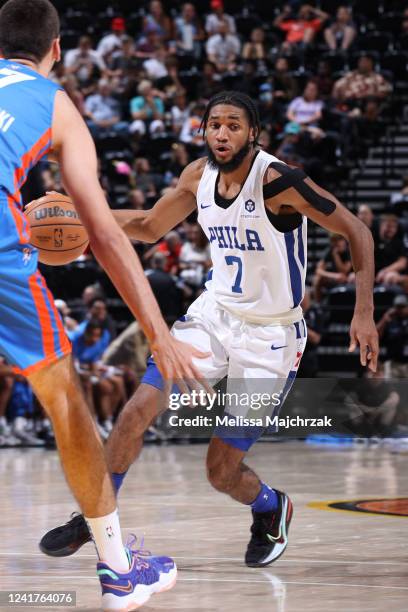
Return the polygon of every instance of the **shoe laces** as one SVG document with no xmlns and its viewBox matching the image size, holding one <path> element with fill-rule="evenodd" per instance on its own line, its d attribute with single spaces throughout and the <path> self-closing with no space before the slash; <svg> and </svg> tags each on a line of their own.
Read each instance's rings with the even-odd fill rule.
<svg viewBox="0 0 408 612">
<path fill-rule="evenodd" d="M 144 568 L 147 569 L 151 566 L 143 557 L 148 557 L 152 556 L 151 552 L 144 548 L 144 536 L 142 536 L 140 540 L 140 544 L 138 548 L 136 548 L 138 537 L 134 534 L 129 534 L 128 538 L 126 542 L 126 548 L 129 552 L 131 556 L 136 558 L 136 567 L 139 571 Z"/>
</svg>

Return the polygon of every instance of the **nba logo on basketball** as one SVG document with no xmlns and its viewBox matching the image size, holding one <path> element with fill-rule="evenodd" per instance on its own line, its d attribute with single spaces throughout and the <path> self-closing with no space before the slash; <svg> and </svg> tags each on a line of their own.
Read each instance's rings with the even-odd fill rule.
<svg viewBox="0 0 408 612">
<path fill-rule="evenodd" d="M 250 213 L 254 211 L 255 209 L 255 202 L 252 200 L 250 199 L 245 202 L 245 207 L 246 211 Z"/>
<path fill-rule="evenodd" d="M 55 229 L 54 232 L 54 246 L 57 248 L 59 248 L 63 246 L 63 230 L 61 229 Z"/>
<path fill-rule="evenodd" d="M 114 534 L 112 526 L 108 525 L 110 526 L 106 527 L 106 533 L 109 539 L 110 538 L 114 536 Z"/>
</svg>

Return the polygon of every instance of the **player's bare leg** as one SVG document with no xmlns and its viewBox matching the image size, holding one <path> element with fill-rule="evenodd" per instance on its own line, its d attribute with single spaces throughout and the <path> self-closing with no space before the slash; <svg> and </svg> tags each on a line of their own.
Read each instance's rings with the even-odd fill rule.
<svg viewBox="0 0 408 612">
<path fill-rule="evenodd" d="M 103 447 L 91 417 L 72 365 L 71 357 L 67 356 L 47 367 L 29 376 L 29 381 L 36 395 L 52 422 L 59 452 L 65 474 L 72 491 L 85 515 L 91 518 L 109 514 L 115 510 L 116 502 L 109 474 L 107 470 Z"/>
<path fill-rule="evenodd" d="M 143 437 L 144 433 L 161 412 L 161 407 L 163 399 L 163 395 L 161 391 L 150 385 L 142 383 L 134 394 L 128 401 L 121 412 L 109 437 L 106 444 L 106 456 L 109 469 L 112 474 L 122 474 L 126 472 L 134 461 L 138 458 L 143 446 Z"/>
<path fill-rule="evenodd" d="M 287 534 L 293 512 L 291 501 L 285 493 L 272 489 L 261 481 L 254 471 L 242 462 L 247 452 L 232 445 L 217 437 L 213 437 L 210 443 L 207 456 L 207 474 L 209 481 L 215 489 L 228 495 L 237 501 L 251 506 L 253 517 L 253 523 L 251 529 L 252 534 L 245 557 L 246 564 L 251 567 L 263 567 L 270 564 L 282 555 L 287 545 Z"/>
</svg>

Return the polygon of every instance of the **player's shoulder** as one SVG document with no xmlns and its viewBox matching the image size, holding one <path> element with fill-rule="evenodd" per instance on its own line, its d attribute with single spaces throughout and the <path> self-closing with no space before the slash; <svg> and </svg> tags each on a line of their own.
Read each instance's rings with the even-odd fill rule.
<svg viewBox="0 0 408 612">
<path fill-rule="evenodd" d="M 181 177 L 183 183 L 191 183 L 192 185 L 200 181 L 204 171 L 207 162 L 207 158 L 203 157 L 193 161 L 186 166 L 183 171 Z"/>
</svg>

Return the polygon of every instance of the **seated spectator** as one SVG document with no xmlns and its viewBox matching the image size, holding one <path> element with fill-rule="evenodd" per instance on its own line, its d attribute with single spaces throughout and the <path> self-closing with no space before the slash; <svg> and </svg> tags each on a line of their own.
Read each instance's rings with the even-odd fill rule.
<svg viewBox="0 0 408 612">
<path fill-rule="evenodd" d="M 102 37 L 97 46 L 97 52 L 104 61 L 105 63 L 109 60 L 112 53 L 121 49 L 124 35 L 126 30 L 126 25 L 125 20 L 121 17 L 114 17 L 111 22 L 111 32 L 108 34 Z"/>
<path fill-rule="evenodd" d="M 161 44 L 156 47 L 153 57 L 147 59 L 143 62 L 143 66 L 147 74 L 148 78 L 154 81 L 165 77 L 169 74 L 166 66 L 167 52 L 166 45 Z"/>
<path fill-rule="evenodd" d="M 200 287 L 205 279 L 207 271 L 211 266 L 211 257 L 209 244 L 206 236 L 200 226 L 196 223 L 188 226 L 186 240 L 181 249 L 180 254 L 180 277 L 187 283 L 195 287 Z"/>
<path fill-rule="evenodd" d="M 229 15 L 224 12 L 224 5 L 223 0 L 211 0 L 210 4 L 212 11 L 206 18 L 205 29 L 209 36 L 213 35 L 217 33 L 222 22 L 227 22 L 230 33 L 235 34 L 236 32 L 236 28 L 235 19 Z"/>
<path fill-rule="evenodd" d="M 84 116 L 85 113 L 84 96 L 79 86 L 77 78 L 72 74 L 68 74 L 61 79 L 60 84 L 65 90 L 67 94 L 74 104 L 81 115 Z"/>
<path fill-rule="evenodd" d="M 139 95 L 133 98 L 130 103 L 130 110 L 133 121 L 130 127 L 130 132 L 142 135 L 146 134 L 147 128 L 151 134 L 164 131 L 164 105 L 161 97 L 156 94 L 151 82 L 147 80 L 143 80 L 139 85 L 138 90 Z"/>
<path fill-rule="evenodd" d="M 87 315 L 87 320 L 92 320 L 97 322 L 101 325 L 103 330 L 107 330 L 109 334 L 109 342 L 113 340 L 116 336 L 116 325 L 115 321 L 108 311 L 106 301 L 100 297 L 94 299 L 89 305 L 89 309 Z"/>
<path fill-rule="evenodd" d="M 324 30 L 324 38 L 330 50 L 334 51 L 339 50 L 345 51 L 350 48 L 356 36 L 356 28 L 352 20 L 351 11 L 349 7 L 345 6 L 340 6 L 337 10 L 336 17 L 332 24 Z"/>
<path fill-rule="evenodd" d="M 143 32 L 153 31 L 159 36 L 161 40 L 166 41 L 172 39 L 174 34 L 173 29 L 173 24 L 171 18 L 164 12 L 163 3 L 159 0 L 152 0 L 149 4 L 149 13 L 144 17 L 143 24 Z"/>
<path fill-rule="evenodd" d="M 365 204 L 361 204 L 358 206 L 357 217 L 373 232 L 375 228 L 375 221 L 373 212 L 369 205 Z"/>
<path fill-rule="evenodd" d="M 319 97 L 319 91 L 315 81 L 309 81 L 306 85 L 303 94 L 292 101 L 289 106 L 287 112 L 287 119 L 292 122 L 298 123 L 302 126 L 311 126 L 316 127 L 322 116 L 322 111 L 324 103 Z"/>
<path fill-rule="evenodd" d="M 357 69 L 348 73 L 335 82 L 332 96 L 339 101 L 358 101 L 363 100 L 368 97 L 375 97 L 379 99 L 384 99 L 392 92 L 392 85 L 386 81 L 382 75 L 374 70 L 374 59 L 369 55 L 363 55 L 359 58 Z"/>
<path fill-rule="evenodd" d="M 381 217 L 378 232 L 374 236 L 374 249 L 376 276 L 375 282 L 385 284 L 393 284 L 395 281 L 395 273 L 403 273 L 407 267 L 407 252 L 402 239 L 398 234 L 399 227 L 398 218 L 393 215 L 386 214 Z"/>
<path fill-rule="evenodd" d="M 405 174 L 402 178 L 402 186 L 401 190 L 397 192 L 393 192 L 390 197 L 390 204 L 393 213 L 399 216 L 404 217 L 408 217 L 408 174 Z"/>
<path fill-rule="evenodd" d="M 330 241 L 330 245 L 322 259 L 318 262 L 313 283 L 314 298 L 316 302 L 321 302 L 323 294 L 322 292 L 324 287 L 333 287 L 348 283 L 348 276 L 352 269 L 352 265 L 350 255 L 348 248 L 347 241 L 340 235 L 331 235 Z"/>
<path fill-rule="evenodd" d="M 318 9 L 307 4 L 302 4 L 296 17 L 292 17 L 292 9 L 290 5 L 286 5 L 283 10 L 276 18 L 273 25 L 286 33 L 286 38 L 282 46 L 282 51 L 289 51 L 298 45 L 307 45 L 313 42 L 315 36 L 329 16 L 328 14 Z"/>
<path fill-rule="evenodd" d="M 189 117 L 190 111 L 188 104 L 185 90 L 183 90 L 178 92 L 174 99 L 174 103 L 170 110 L 172 122 L 172 131 L 176 137 L 178 136 L 184 123 Z"/>
<path fill-rule="evenodd" d="M 222 91 L 223 87 L 221 77 L 217 71 L 217 67 L 214 63 L 209 61 L 205 61 L 203 67 L 202 75 L 197 87 L 197 95 L 198 99 L 208 100 L 214 95 Z"/>
<path fill-rule="evenodd" d="M 381 345 L 386 348 L 385 374 L 386 378 L 402 378 L 406 379 L 408 376 L 408 297 L 405 295 L 398 295 L 394 298 L 393 307 L 385 313 L 377 325 L 377 328 Z"/>
<path fill-rule="evenodd" d="M 278 57 L 275 62 L 273 74 L 273 94 L 274 100 L 280 103 L 285 104 L 294 99 L 298 90 L 296 81 L 292 74 L 290 74 L 288 58 L 282 57 Z"/>
<path fill-rule="evenodd" d="M 145 261 L 149 261 L 152 256 L 156 253 L 161 253 L 164 257 L 164 263 L 162 267 L 165 272 L 174 275 L 178 273 L 179 269 L 179 259 L 182 246 L 179 234 L 174 230 L 167 233 L 163 240 L 151 248 L 145 253 L 144 258 Z"/>
<path fill-rule="evenodd" d="M 190 55 L 198 60 L 201 56 L 201 44 L 205 37 L 205 33 L 196 12 L 195 6 L 191 3 L 183 3 L 182 8 L 181 15 L 175 19 L 176 45 L 176 52 L 185 55 Z"/>
<path fill-rule="evenodd" d="M 203 104 L 198 103 L 193 105 L 190 111 L 190 116 L 185 121 L 181 130 L 179 138 L 181 142 L 195 146 L 197 155 L 199 155 L 203 151 L 205 144 L 202 133 L 200 129 L 202 119 L 204 114 L 205 108 Z"/>
<path fill-rule="evenodd" d="M 330 63 L 326 60 L 320 60 L 317 65 L 317 71 L 315 76 L 313 79 L 317 86 L 320 93 L 321 98 L 326 99 L 330 98 L 333 87 L 334 81 L 332 77 Z"/>
<path fill-rule="evenodd" d="M 190 158 L 186 147 L 182 142 L 172 144 L 170 163 L 167 166 L 167 170 L 165 176 L 165 181 L 168 186 L 174 177 L 178 178 L 183 170 L 190 162 Z"/>
<path fill-rule="evenodd" d="M 164 319 L 170 325 L 183 314 L 183 294 L 178 285 L 177 280 L 173 275 L 169 273 L 169 263 L 173 259 L 164 252 L 154 252 L 151 261 L 151 266 L 145 273 L 159 306 Z M 176 234 L 176 232 L 171 232 L 165 237 L 170 241 L 174 239 L 169 234 Z M 180 242 L 178 245 L 181 248 Z"/>
<path fill-rule="evenodd" d="M 265 41 L 265 31 L 261 28 L 254 28 L 251 32 L 250 41 L 244 43 L 242 51 L 242 58 L 246 60 L 255 60 L 259 62 L 263 62 L 266 58 Z"/>
<path fill-rule="evenodd" d="M 126 207 L 135 210 L 143 210 L 145 206 L 146 202 L 146 198 L 144 192 L 140 189 L 132 189 L 128 195 L 128 201 Z"/>
<path fill-rule="evenodd" d="M 127 71 L 133 67 L 136 63 L 135 44 L 133 38 L 127 35 L 123 35 L 121 38 L 121 47 L 112 52 L 109 63 L 109 75 L 118 79 L 121 84 L 128 78 Z"/>
<path fill-rule="evenodd" d="M 89 36 L 81 36 L 79 40 L 78 47 L 67 51 L 64 58 L 64 63 L 66 75 L 74 74 L 80 83 L 81 89 L 86 88 L 90 91 L 95 81 L 99 78 L 106 68 L 105 64 L 99 53 L 92 48 L 92 43 Z"/>
<path fill-rule="evenodd" d="M 154 28 L 150 28 L 138 39 L 136 44 L 135 51 L 135 57 L 139 59 L 148 59 L 153 57 L 155 50 L 163 41 L 162 37 L 160 36 Z"/>
<path fill-rule="evenodd" d="M 78 327 L 78 323 L 75 319 L 70 316 L 71 310 L 65 301 L 60 299 L 54 299 L 55 306 L 61 317 L 64 327 L 67 332 L 72 332 Z"/>
<path fill-rule="evenodd" d="M 229 26 L 226 21 L 222 21 L 219 26 L 217 33 L 212 35 L 207 41 L 206 46 L 206 51 L 208 59 L 216 65 L 218 71 L 221 73 L 234 70 L 236 66 L 236 62 L 240 52 L 240 43 L 239 39 L 236 35 L 229 32 Z"/>
<path fill-rule="evenodd" d="M 128 130 L 128 123 L 121 120 L 121 108 L 119 102 L 111 95 L 112 91 L 112 87 L 107 79 L 101 79 L 98 84 L 98 88 L 97 93 L 89 96 L 85 102 L 85 114 L 88 126 L 95 140 L 108 132 L 113 131 L 118 134 L 127 134 Z"/>
<path fill-rule="evenodd" d="M 99 416 L 100 424 L 98 428 L 101 435 L 106 438 L 111 430 L 114 416 L 119 407 L 123 405 L 126 399 L 123 377 L 122 373 L 115 368 L 105 366 L 100 363 L 105 350 L 109 344 L 108 333 L 99 321 L 90 319 L 84 326 L 79 326 L 72 336 L 72 351 L 77 363 L 78 372 L 84 388 L 84 393 L 91 411 Z"/>
<path fill-rule="evenodd" d="M 157 190 L 155 182 L 155 178 L 151 170 L 150 161 L 146 158 L 140 157 L 135 159 L 134 166 L 134 180 L 136 188 L 142 191 L 146 198 L 153 198 L 157 196 Z"/>
</svg>

